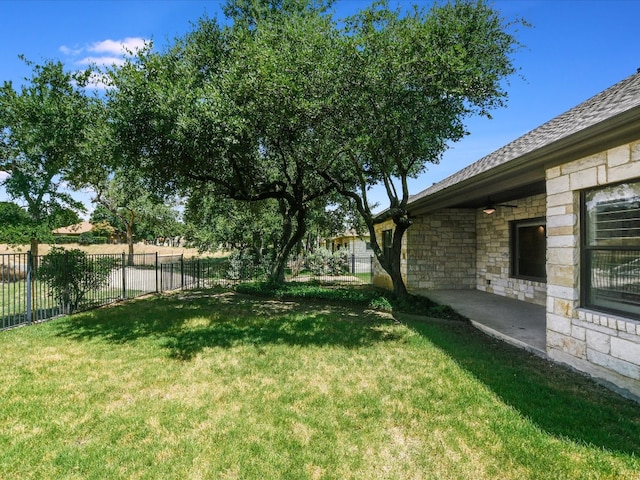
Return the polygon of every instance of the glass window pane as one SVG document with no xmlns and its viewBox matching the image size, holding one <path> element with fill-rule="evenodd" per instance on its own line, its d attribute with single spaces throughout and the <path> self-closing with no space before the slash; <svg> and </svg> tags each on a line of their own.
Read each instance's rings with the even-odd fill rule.
<svg viewBox="0 0 640 480">
<path fill-rule="evenodd" d="M 513 276 L 544 282 L 546 281 L 546 238 L 545 219 L 543 218 L 515 221 L 511 223 L 511 272 Z"/>
<path fill-rule="evenodd" d="M 537 225 L 535 226 L 522 226 L 517 229 L 518 233 L 518 274 L 523 276 L 546 278 L 546 267 L 545 263 L 546 257 L 546 238 L 544 226 Z"/>
<path fill-rule="evenodd" d="M 588 253 L 591 267 L 587 301 L 589 305 L 598 306 L 629 313 L 640 314 L 640 251 L 593 251 Z"/>
<path fill-rule="evenodd" d="M 587 193 L 585 204 L 587 224 L 587 235 L 586 242 L 588 246 L 640 246 L 640 183 L 623 184 L 592 191 Z"/>
</svg>

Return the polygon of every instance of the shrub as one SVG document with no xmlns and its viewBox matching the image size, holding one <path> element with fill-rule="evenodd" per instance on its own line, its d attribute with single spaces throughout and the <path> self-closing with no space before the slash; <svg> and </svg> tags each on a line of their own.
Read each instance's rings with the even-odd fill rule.
<svg viewBox="0 0 640 480">
<path fill-rule="evenodd" d="M 78 237 L 76 236 L 64 235 L 55 235 L 54 240 L 55 244 L 69 244 L 78 243 Z"/>
<path fill-rule="evenodd" d="M 307 267 L 313 274 L 318 276 L 327 275 L 339 275 L 348 272 L 348 252 L 345 250 L 339 250 L 333 253 L 324 248 L 318 248 L 312 253 L 308 255 L 306 263 Z"/>
<path fill-rule="evenodd" d="M 78 309 L 88 292 L 102 287 L 108 283 L 110 273 L 119 265 L 118 257 L 99 256 L 92 259 L 84 252 L 78 249 L 66 250 L 60 247 L 53 247 L 50 252 L 42 258 L 42 262 L 37 272 L 38 276 L 50 286 L 51 294 L 62 308 L 63 312 L 69 314 Z"/>
<path fill-rule="evenodd" d="M 64 235 L 56 235 L 54 238 L 54 243 L 58 245 L 67 244 L 72 244 L 77 243 L 81 245 L 105 244 L 109 243 L 107 237 L 100 236 L 96 236 L 91 233 L 86 232 L 78 236 Z"/>
<path fill-rule="evenodd" d="M 107 243 L 107 239 L 104 237 L 99 237 L 90 232 L 86 232 L 79 235 L 78 242 L 81 245 L 87 245 L 100 244 Z"/>
<path fill-rule="evenodd" d="M 103 237 L 107 238 L 115 234 L 115 228 L 108 223 L 110 222 L 102 221 L 103 222 L 98 222 L 92 225 L 91 233 L 96 237 Z"/>
<path fill-rule="evenodd" d="M 234 250 L 229 257 L 229 263 L 226 274 L 226 277 L 231 280 L 245 280 L 253 278 L 255 276 L 256 266 L 252 255 L 246 250 Z"/>
</svg>

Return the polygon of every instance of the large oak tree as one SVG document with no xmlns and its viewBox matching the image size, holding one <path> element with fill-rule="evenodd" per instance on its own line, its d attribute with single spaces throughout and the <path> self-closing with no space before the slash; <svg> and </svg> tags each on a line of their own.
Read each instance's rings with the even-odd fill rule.
<svg viewBox="0 0 640 480">
<path fill-rule="evenodd" d="M 247 202 L 273 201 L 277 203 L 282 223 L 270 277 L 273 282 L 282 281 L 288 256 L 305 235 L 308 212 L 312 204 L 335 188 L 314 172 L 313 163 L 326 152 L 316 134 L 317 126 L 326 120 L 331 102 L 326 93 L 334 63 L 336 32 L 330 18 L 303 1 L 288 8 L 239 10 L 230 27 L 221 27 L 214 20 L 202 19 L 193 31 L 166 52 L 160 53 L 145 52 L 112 74 L 114 88 L 109 95 L 112 122 L 122 158 L 142 169 L 157 187 L 191 193 L 196 185 L 207 184 L 209 191 L 224 198 Z"/>
<path fill-rule="evenodd" d="M 227 199 L 254 202 L 270 199 L 277 202 L 283 225 L 271 277 L 274 282 L 283 279 L 285 262 L 306 231 L 310 205 L 337 191 L 358 210 L 368 227 L 377 259 L 390 275 L 397 295 L 407 294 L 400 270 L 401 240 L 411 221 L 407 213 L 409 194 L 407 180 L 423 172 L 427 164 L 438 162 L 449 144 L 467 135 L 464 120 L 471 115 L 485 115 L 503 104 L 506 94 L 503 81 L 515 71 L 510 57 L 519 45 L 503 18 L 483 1 L 457 0 L 425 10 L 417 7 L 408 11 L 390 9 L 385 1 L 373 4 L 342 23 L 335 22 L 322 1 L 234 0 L 226 5 L 230 26 L 222 27 L 213 20 L 202 19 L 193 31 L 164 53 L 144 52 L 114 73 L 109 105 L 122 157 L 145 172 L 159 186 L 188 193 L 195 183 L 207 184 L 210 191 Z M 375 236 L 375 223 L 389 218 L 394 225 L 390 255 L 384 253 Z M 375 215 L 366 194 L 377 183 L 385 186 L 389 202 L 383 214 Z"/>
</svg>

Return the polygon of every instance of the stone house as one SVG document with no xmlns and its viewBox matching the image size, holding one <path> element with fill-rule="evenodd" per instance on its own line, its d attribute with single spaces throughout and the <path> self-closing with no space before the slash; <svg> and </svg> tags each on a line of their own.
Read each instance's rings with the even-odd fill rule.
<svg viewBox="0 0 640 480">
<path fill-rule="evenodd" d="M 637 73 L 544 124 L 442 181 L 411 197 L 408 208 L 413 224 L 405 234 L 402 256 L 403 275 L 409 290 L 473 289 L 545 306 L 546 310 L 546 352 L 549 358 L 606 380 L 640 398 L 640 73 Z M 377 234 L 381 243 L 393 225 L 387 222 L 377 225 Z M 374 284 L 389 286 L 389 278 L 379 268 L 374 276 Z"/>
</svg>

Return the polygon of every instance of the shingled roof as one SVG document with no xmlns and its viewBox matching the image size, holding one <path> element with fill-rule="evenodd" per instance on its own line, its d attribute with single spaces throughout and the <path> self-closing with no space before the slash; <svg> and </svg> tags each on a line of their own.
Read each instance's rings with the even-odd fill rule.
<svg viewBox="0 0 640 480">
<path fill-rule="evenodd" d="M 90 222 L 84 221 L 77 224 L 72 225 L 58 228 L 51 232 L 55 235 L 79 235 L 83 233 L 87 233 L 92 231 L 93 226 Z"/>
<path fill-rule="evenodd" d="M 542 148 L 553 144 L 631 110 L 640 108 L 640 72 L 625 79 L 566 112 L 556 117 L 452 175 L 417 194 L 410 197 L 409 205 L 436 193 L 446 189 L 452 186 L 471 179 L 480 174 L 513 161 Z"/>
</svg>

